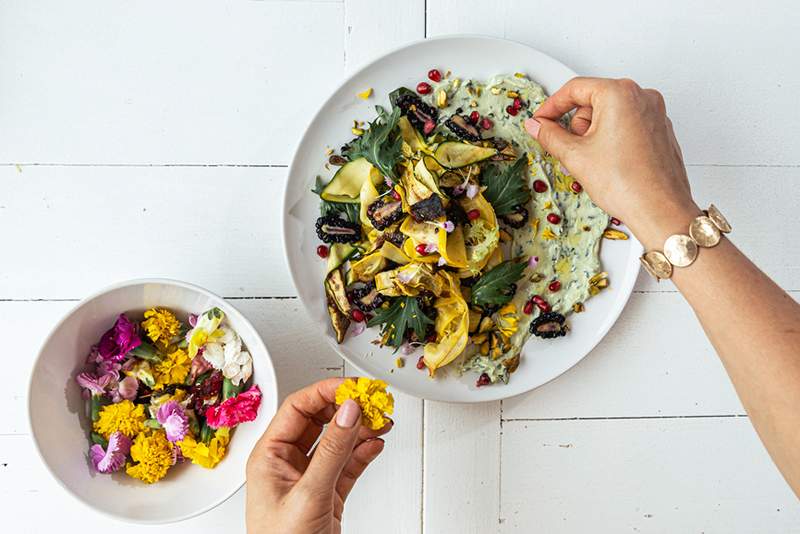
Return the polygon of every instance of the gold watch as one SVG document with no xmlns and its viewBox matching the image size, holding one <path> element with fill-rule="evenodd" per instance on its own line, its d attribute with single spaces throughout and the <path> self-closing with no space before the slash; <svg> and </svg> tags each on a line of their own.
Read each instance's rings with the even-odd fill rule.
<svg viewBox="0 0 800 534">
<path fill-rule="evenodd" d="M 716 246 L 720 241 L 723 234 L 731 232 L 732 227 L 719 210 L 712 204 L 703 214 L 695 218 L 690 224 L 688 235 L 682 234 L 671 235 L 664 243 L 663 251 L 653 250 L 647 252 L 641 256 L 640 261 L 647 272 L 658 280 L 671 278 L 675 267 L 687 267 L 695 261 L 699 253 L 699 248 L 710 248 Z"/>
</svg>

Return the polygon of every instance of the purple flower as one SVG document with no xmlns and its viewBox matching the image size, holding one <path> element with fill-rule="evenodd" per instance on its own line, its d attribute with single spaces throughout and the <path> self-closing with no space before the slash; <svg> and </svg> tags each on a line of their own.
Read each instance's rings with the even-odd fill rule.
<svg viewBox="0 0 800 534">
<path fill-rule="evenodd" d="M 124 465 L 131 446 L 131 440 L 126 436 L 120 432 L 115 432 L 109 437 L 107 449 L 103 450 L 102 446 L 98 444 L 93 445 L 88 452 L 93 465 L 98 472 L 105 473 L 110 473 L 118 471 Z"/>
<path fill-rule="evenodd" d="M 79 386 L 87 390 L 93 395 L 103 395 L 113 377 L 107 374 L 99 376 L 85 372 L 83 372 L 77 375 L 76 380 Z"/>
<path fill-rule="evenodd" d="M 121 313 L 114 326 L 103 335 L 97 347 L 97 350 L 102 359 L 106 361 L 121 362 L 129 352 L 140 345 L 141 341 L 137 334 L 137 327 L 136 323 L 130 321 L 124 314 Z"/>
<path fill-rule="evenodd" d="M 171 400 L 160 406 L 156 415 L 157 420 L 165 430 L 167 439 L 171 442 L 181 441 L 185 436 L 188 431 L 188 418 L 183 409 L 178 402 Z"/>
</svg>

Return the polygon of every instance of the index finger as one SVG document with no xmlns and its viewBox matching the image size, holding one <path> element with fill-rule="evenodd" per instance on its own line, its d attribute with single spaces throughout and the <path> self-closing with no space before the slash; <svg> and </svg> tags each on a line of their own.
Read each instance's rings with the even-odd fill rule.
<svg viewBox="0 0 800 534">
<path fill-rule="evenodd" d="M 559 89 L 544 102 L 534 113 L 534 117 L 539 117 L 556 120 L 574 108 L 583 106 L 592 107 L 593 101 L 593 96 L 606 87 L 612 81 L 604 78 L 581 77 L 577 77 L 570 80 Z"/>
<path fill-rule="evenodd" d="M 345 378 L 330 378 L 316 383 L 295 392 L 287 397 L 277 412 L 265 433 L 263 438 L 289 443 L 296 443 L 304 434 L 306 429 L 316 416 L 327 408 L 331 410 L 331 414 L 335 409 L 335 392 L 339 385 L 343 382 Z"/>
</svg>

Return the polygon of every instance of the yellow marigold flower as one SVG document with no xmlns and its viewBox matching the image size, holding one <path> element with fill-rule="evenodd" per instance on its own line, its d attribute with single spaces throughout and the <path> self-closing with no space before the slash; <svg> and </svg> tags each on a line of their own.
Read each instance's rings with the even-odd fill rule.
<svg viewBox="0 0 800 534">
<path fill-rule="evenodd" d="M 144 314 L 145 319 L 142 323 L 142 327 L 146 330 L 147 336 L 155 343 L 159 343 L 162 346 L 167 346 L 173 338 L 180 333 L 181 324 L 173 313 L 165 308 L 154 308 L 147 310 Z"/>
<path fill-rule="evenodd" d="M 126 473 L 130 476 L 138 479 L 148 484 L 154 483 L 164 477 L 171 466 L 173 461 L 172 447 L 163 430 L 159 430 L 152 433 L 141 432 L 136 437 L 131 447 L 130 452 L 131 457 L 135 463 L 126 465 Z"/>
<path fill-rule="evenodd" d="M 144 411 L 144 405 L 136 405 L 127 399 L 120 402 L 104 406 L 100 409 L 98 420 L 93 423 L 93 430 L 107 439 L 110 435 L 117 431 L 121 432 L 128 437 L 132 438 L 144 430 L 144 422 L 146 418 Z"/>
<path fill-rule="evenodd" d="M 393 414 L 394 400 L 392 394 L 386 391 L 387 383 L 381 380 L 373 380 L 360 376 L 357 380 L 347 379 L 336 389 L 335 402 L 340 405 L 348 399 L 352 399 L 360 405 L 362 413 L 362 423 L 372 429 L 377 430 L 383 428 L 388 421 L 384 414 Z"/>
<path fill-rule="evenodd" d="M 230 440 L 230 428 L 219 428 L 215 433 L 208 445 L 202 442 L 197 442 L 193 436 L 187 434 L 178 444 L 184 457 L 191 460 L 193 463 L 208 469 L 214 468 L 224 457 L 227 451 L 227 446 Z"/>
<path fill-rule="evenodd" d="M 516 307 L 514 303 L 509 303 L 504 306 L 497 312 L 496 323 L 497 328 L 502 335 L 507 339 L 511 337 L 517 330 L 518 319 Z"/>
<path fill-rule="evenodd" d="M 183 384 L 191 368 L 191 360 L 187 354 L 183 349 L 176 349 L 175 351 L 167 355 L 159 362 L 154 366 L 154 377 L 156 382 L 154 388 L 156 390 L 163 389 L 164 385 L 177 384 Z"/>
</svg>

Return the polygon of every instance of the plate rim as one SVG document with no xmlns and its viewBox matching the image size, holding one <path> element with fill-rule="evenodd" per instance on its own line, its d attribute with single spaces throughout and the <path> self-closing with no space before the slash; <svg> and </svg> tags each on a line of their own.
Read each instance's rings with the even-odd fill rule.
<svg viewBox="0 0 800 534">
<path fill-rule="evenodd" d="M 440 41 L 469 39 L 509 43 L 520 46 L 561 66 L 575 77 L 580 76 L 574 70 L 559 60 L 528 44 L 512 39 L 476 34 L 449 34 L 440 36 L 414 40 L 381 53 L 352 72 L 344 75 L 317 108 L 306 125 L 296 144 L 289 166 L 283 190 L 281 222 L 281 231 L 284 261 L 298 299 L 308 316 L 314 319 L 314 314 L 299 289 L 299 283 L 291 263 L 287 236 L 289 215 L 288 205 L 292 172 L 301 156 L 301 149 L 313 125 L 337 93 L 349 82 L 385 59 L 402 51 L 430 41 Z M 643 247 L 632 234 L 629 240 L 631 247 L 626 276 L 620 284 L 616 285 L 624 296 L 617 299 L 610 313 L 607 314 L 596 338 L 590 345 L 583 356 L 563 370 L 543 383 L 512 393 L 504 393 L 505 389 L 498 386 L 496 394 L 489 393 L 479 398 L 446 398 L 421 396 L 396 383 L 389 383 L 392 387 L 403 393 L 419 399 L 458 404 L 473 404 L 497 401 L 521 396 L 546 385 L 560 377 L 583 361 L 605 337 L 616 322 L 629 301 L 640 270 L 638 258 L 643 252 Z M 322 335 L 326 342 L 337 354 L 361 373 L 371 376 L 358 362 L 346 355 L 332 339 L 324 331 Z"/>
</svg>

